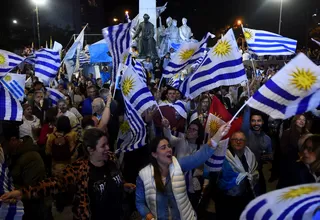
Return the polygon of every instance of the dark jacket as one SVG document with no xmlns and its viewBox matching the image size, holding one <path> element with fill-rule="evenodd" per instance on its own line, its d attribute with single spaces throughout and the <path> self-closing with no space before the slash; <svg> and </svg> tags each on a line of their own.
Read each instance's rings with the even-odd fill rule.
<svg viewBox="0 0 320 220">
<path fill-rule="evenodd" d="M 32 111 L 33 115 L 35 115 L 38 119 L 39 117 L 39 119 L 41 123 L 41 125 L 44 124 L 45 119 L 46 115 L 46 111 L 49 109 L 50 105 L 50 103 L 48 99 L 44 99 L 43 105 L 42 108 L 38 107 L 34 102 L 32 106 Z"/>
<path fill-rule="evenodd" d="M 37 151 L 37 147 L 33 143 L 32 137 L 26 136 L 22 138 L 23 140 L 23 145 L 15 152 L 11 156 L 11 166 L 10 166 L 14 184 L 17 187 L 23 187 L 36 185 L 37 183 L 45 178 L 45 166 L 43 161 L 40 155 Z"/>
</svg>

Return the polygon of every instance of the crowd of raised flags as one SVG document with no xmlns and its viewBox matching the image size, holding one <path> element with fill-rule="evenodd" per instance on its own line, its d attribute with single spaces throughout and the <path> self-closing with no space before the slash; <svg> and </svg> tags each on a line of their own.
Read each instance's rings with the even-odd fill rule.
<svg viewBox="0 0 320 220">
<path fill-rule="evenodd" d="M 248 81 L 242 58 L 232 28 L 216 43 L 218 44 L 208 50 L 206 41 L 214 35 L 208 33 L 199 43 L 187 43 L 181 45 L 174 56 L 163 71 L 163 78 L 170 78 L 168 85 L 178 89 L 187 98 L 194 99 L 203 93 L 219 87 L 240 84 Z M 170 104 L 166 103 L 158 104 L 149 89 L 147 83 L 147 74 L 141 62 L 135 59 L 128 53 L 132 41 L 130 32 L 136 21 L 134 20 L 127 23 L 114 26 L 103 29 L 103 34 L 112 58 L 113 67 L 112 72 L 112 79 L 115 80 L 118 73 L 122 71 L 121 82 L 121 90 L 125 105 L 125 120 L 128 126 L 124 133 L 118 138 L 118 153 L 132 151 L 145 145 L 147 132 L 143 116 L 144 112 L 153 106 L 171 105 L 183 118 L 187 119 L 186 103 L 179 101 Z M 316 65 L 303 54 L 299 54 L 288 63 L 276 74 L 263 85 L 245 104 L 264 112 L 273 118 L 283 119 L 315 109 L 320 106 L 320 68 Z M 61 53 L 62 45 L 56 42 L 52 49 L 45 48 L 34 52 L 33 56 L 25 58 L 4 50 L 0 50 L 0 120 L 22 121 L 22 108 L 20 102 L 24 96 L 25 76 L 9 72 L 24 61 L 35 64 L 35 74 L 45 85 L 49 86 L 51 82 L 56 76 L 61 66 Z M 259 56 L 266 55 L 291 55 L 296 53 L 297 41 L 266 31 L 243 28 L 243 32 L 250 52 Z M 70 80 L 79 67 L 79 66 L 90 62 L 90 56 L 83 51 L 84 33 L 84 28 L 66 54 L 63 60 Z M 211 133 L 210 122 L 214 121 L 220 125 L 227 123 L 233 117 L 229 115 L 218 119 L 217 114 L 221 115 L 221 110 L 212 110 L 208 118 L 206 129 L 207 133 Z M 225 151 L 217 152 L 207 162 L 208 170 L 220 171 L 225 155 Z M 64 95 L 55 89 L 47 87 L 52 104 L 56 105 L 60 99 L 65 99 Z M 181 72 L 186 69 L 188 73 L 182 80 Z M 261 199 L 264 203 L 260 208 L 271 202 L 267 199 Z M 223 143 L 228 144 L 228 138 Z M 320 45 L 320 43 L 313 39 L 314 42 Z M 129 54 L 124 61 L 125 54 Z M 248 212 L 253 212 L 251 207 Z"/>
</svg>

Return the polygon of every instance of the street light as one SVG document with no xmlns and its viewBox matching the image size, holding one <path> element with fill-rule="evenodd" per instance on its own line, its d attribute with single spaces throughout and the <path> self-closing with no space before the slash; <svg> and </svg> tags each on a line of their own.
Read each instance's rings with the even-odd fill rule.
<svg viewBox="0 0 320 220">
<path fill-rule="evenodd" d="M 37 30 L 38 40 L 38 44 L 39 48 L 41 47 L 40 34 L 40 27 L 39 16 L 39 12 L 38 5 L 44 5 L 46 2 L 46 0 L 32 0 L 32 2 L 36 5 L 35 12 L 36 10 L 37 26 Z"/>
<path fill-rule="evenodd" d="M 18 21 L 14 19 L 12 22 L 14 23 L 12 24 L 17 24 L 18 22 Z"/>
<path fill-rule="evenodd" d="M 118 22 L 118 19 L 117 18 L 113 18 L 114 23 L 115 22 Z"/>
<path fill-rule="evenodd" d="M 242 20 L 237 20 L 237 24 L 238 26 L 242 25 Z"/>
<path fill-rule="evenodd" d="M 278 33 L 280 36 L 281 32 L 282 18 L 283 3 L 283 0 L 280 0 L 280 9 L 279 24 L 279 28 Z"/>
</svg>

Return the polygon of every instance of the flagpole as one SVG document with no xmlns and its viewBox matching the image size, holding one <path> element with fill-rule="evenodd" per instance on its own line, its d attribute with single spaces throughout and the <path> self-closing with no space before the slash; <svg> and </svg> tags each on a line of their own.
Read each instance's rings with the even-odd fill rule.
<svg viewBox="0 0 320 220">
<path fill-rule="evenodd" d="M 244 104 L 237 112 L 229 122 L 229 124 L 233 124 L 232 123 L 242 110 L 246 107 L 247 103 L 252 99 L 250 97 L 249 100 L 247 100 Z"/>
<path fill-rule="evenodd" d="M 160 111 L 160 107 L 157 102 L 157 107 L 160 114 L 163 120 L 164 118 L 164 117 L 161 110 Z"/>
<path fill-rule="evenodd" d="M 163 78 L 163 76 L 162 76 L 159 82 L 158 89 L 159 92 L 161 85 Z"/>
</svg>

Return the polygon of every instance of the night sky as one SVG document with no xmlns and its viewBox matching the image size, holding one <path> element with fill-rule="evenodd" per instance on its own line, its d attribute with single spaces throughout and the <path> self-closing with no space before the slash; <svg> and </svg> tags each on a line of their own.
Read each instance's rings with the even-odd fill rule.
<svg viewBox="0 0 320 220">
<path fill-rule="evenodd" d="M 269 30 L 267 31 L 277 32 L 278 28 L 280 0 L 225 0 L 221 1 L 215 0 L 168 0 L 167 10 L 162 14 L 163 24 L 166 18 L 170 16 L 178 20 L 178 25 L 181 26 L 181 19 L 185 16 L 188 20 L 188 24 L 192 29 L 197 39 L 201 39 L 207 31 L 213 32 L 228 25 L 233 25 L 237 19 L 240 19 L 251 28 Z M 301 46 L 305 44 L 307 37 L 307 29 L 311 24 L 311 18 L 318 8 L 320 14 L 320 0 L 283 0 L 283 21 L 281 34 L 291 38 L 297 39 Z M 1 11 L 2 10 L 0 22 L 4 28 L 12 28 L 12 19 L 23 20 L 21 25 L 32 26 L 32 21 L 33 15 L 32 11 L 33 7 L 29 0 L 7 0 L 2 3 Z M 47 6 L 40 9 L 40 14 L 41 22 L 47 24 L 54 24 L 58 26 L 72 25 L 72 0 L 48 0 Z M 111 25 L 113 17 L 123 18 L 125 10 L 129 10 L 132 19 L 138 12 L 139 0 L 104 0 L 105 17 L 100 19 L 105 20 L 105 26 Z M 167 2 L 164 0 L 158 0 L 156 5 L 160 6 Z"/>
</svg>

